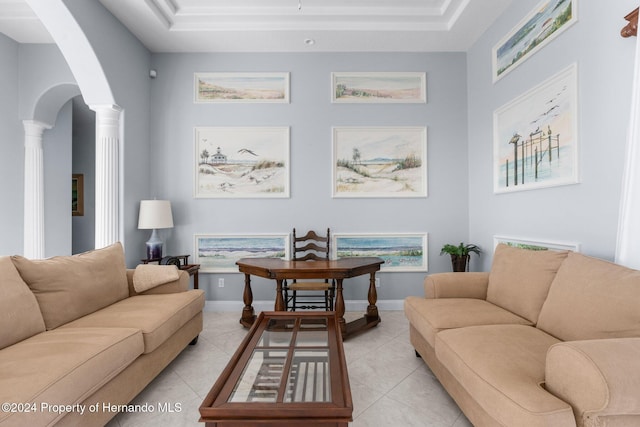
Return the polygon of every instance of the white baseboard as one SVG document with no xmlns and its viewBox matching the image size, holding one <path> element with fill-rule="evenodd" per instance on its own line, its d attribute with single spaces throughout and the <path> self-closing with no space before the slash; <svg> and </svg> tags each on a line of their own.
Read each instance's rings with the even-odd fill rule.
<svg viewBox="0 0 640 427">
<path fill-rule="evenodd" d="M 204 311 L 217 312 L 236 312 L 241 313 L 245 303 L 238 301 L 206 301 Z M 404 300 L 378 300 L 376 304 L 380 311 L 402 311 L 403 309 Z M 365 300 L 350 300 L 345 302 L 345 311 L 366 311 L 369 302 Z M 273 301 L 261 300 L 263 301 L 253 301 L 252 304 L 256 313 L 263 311 L 271 311 L 274 309 L 274 305 Z"/>
</svg>

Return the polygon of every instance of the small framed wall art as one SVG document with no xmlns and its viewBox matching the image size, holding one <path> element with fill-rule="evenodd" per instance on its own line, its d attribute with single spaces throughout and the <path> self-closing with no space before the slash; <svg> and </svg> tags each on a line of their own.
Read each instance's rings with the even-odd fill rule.
<svg viewBox="0 0 640 427">
<path fill-rule="evenodd" d="M 203 72 L 194 74 L 194 103 L 289 103 L 289 72 L 271 73 L 240 73 Z"/>
<path fill-rule="evenodd" d="M 72 216 L 84 216 L 84 174 L 72 174 Z"/>
<path fill-rule="evenodd" d="M 337 103 L 426 103 L 426 74 L 422 72 L 335 72 L 331 74 L 332 84 L 332 102 Z"/>
</svg>

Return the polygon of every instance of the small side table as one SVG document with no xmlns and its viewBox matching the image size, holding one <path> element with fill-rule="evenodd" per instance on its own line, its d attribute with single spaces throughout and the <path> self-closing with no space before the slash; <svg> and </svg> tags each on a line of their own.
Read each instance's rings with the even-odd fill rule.
<svg viewBox="0 0 640 427">
<path fill-rule="evenodd" d="M 194 285 L 194 289 L 199 289 L 199 281 L 198 272 L 200 268 L 200 264 L 188 264 L 186 265 L 182 265 L 178 268 L 187 272 L 188 272 L 190 276 L 193 276 Z"/>
<path fill-rule="evenodd" d="M 144 264 L 150 264 L 150 263 L 175 265 L 181 270 L 185 271 L 194 278 L 194 289 L 199 289 L 199 280 L 198 273 L 200 268 L 200 264 L 187 264 L 189 255 L 178 255 L 176 256 L 168 256 L 163 258 L 143 259 L 140 261 Z M 163 262 L 164 260 L 168 260 L 168 262 Z M 173 262 L 177 260 L 177 263 Z"/>
</svg>

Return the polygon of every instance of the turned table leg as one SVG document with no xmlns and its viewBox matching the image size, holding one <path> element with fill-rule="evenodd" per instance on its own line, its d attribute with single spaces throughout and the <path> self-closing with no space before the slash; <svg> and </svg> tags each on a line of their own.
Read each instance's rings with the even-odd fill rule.
<svg viewBox="0 0 640 427">
<path fill-rule="evenodd" d="M 276 297 L 274 310 L 277 311 L 285 311 L 285 305 L 283 295 L 283 279 L 276 279 Z"/>
<path fill-rule="evenodd" d="M 369 304 L 367 308 L 366 317 L 369 319 L 378 319 L 379 317 L 378 309 L 376 305 L 377 299 L 377 293 L 375 285 L 375 272 L 370 274 L 370 281 L 368 295 L 368 300 Z"/>
<path fill-rule="evenodd" d="M 340 279 L 336 279 L 336 296 L 335 307 L 336 315 L 338 319 L 338 323 L 341 330 L 343 337 L 346 333 L 346 322 L 344 318 L 345 310 L 345 305 L 343 293 L 343 279 L 339 278 Z"/>
<path fill-rule="evenodd" d="M 252 306 L 253 297 L 250 282 L 250 274 L 245 274 L 245 283 L 243 295 L 243 301 L 245 305 L 243 309 L 242 314 L 240 321 L 241 324 L 246 327 L 250 327 L 254 322 L 256 318 L 255 312 Z"/>
</svg>

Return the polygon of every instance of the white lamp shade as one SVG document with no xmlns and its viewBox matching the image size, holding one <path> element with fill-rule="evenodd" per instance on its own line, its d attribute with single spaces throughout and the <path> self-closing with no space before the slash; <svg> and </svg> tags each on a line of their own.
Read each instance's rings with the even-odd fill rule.
<svg viewBox="0 0 640 427">
<path fill-rule="evenodd" d="M 140 207 L 138 227 L 140 229 L 154 229 L 173 228 L 173 220 L 170 201 L 166 200 L 142 200 L 140 203 Z"/>
</svg>

